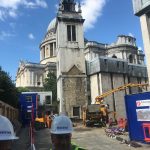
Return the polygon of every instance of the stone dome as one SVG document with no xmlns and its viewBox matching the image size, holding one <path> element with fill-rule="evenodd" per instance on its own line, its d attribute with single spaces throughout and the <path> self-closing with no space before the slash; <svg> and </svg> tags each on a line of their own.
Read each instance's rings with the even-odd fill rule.
<svg viewBox="0 0 150 150">
<path fill-rule="evenodd" d="M 55 29 L 56 22 L 56 18 L 54 18 L 49 24 L 47 30 L 47 32 Z"/>
</svg>

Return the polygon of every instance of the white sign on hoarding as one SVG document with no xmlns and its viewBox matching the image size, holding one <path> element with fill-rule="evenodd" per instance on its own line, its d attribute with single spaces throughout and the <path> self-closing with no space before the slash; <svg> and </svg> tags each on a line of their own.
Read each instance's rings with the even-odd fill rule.
<svg viewBox="0 0 150 150">
<path fill-rule="evenodd" d="M 150 109 L 136 109 L 137 117 L 137 121 L 150 121 Z"/>
<path fill-rule="evenodd" d="M 32 108 L 32 106 L 27 106 L 27 108 Z"/>
<path fill-rule="evenodd" d="M 140 101 L 136 101 L 136 106 L 139 107 L 150 106 L 150 100 L 138 100 Z"/>
<path fill-rule="evenodd" d="M 27 112 L 32 112 L 32 110 L 27 110 Z"/>
</svg>

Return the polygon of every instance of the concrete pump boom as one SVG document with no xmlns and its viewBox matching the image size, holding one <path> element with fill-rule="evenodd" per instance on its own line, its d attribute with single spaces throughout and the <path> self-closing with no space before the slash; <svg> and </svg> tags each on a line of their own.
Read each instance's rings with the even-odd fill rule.
<svg viewBox="0 0 150 150">
<path fill-rule="evenodd" d="M 133 83 L 130 83 L 126 84 L 122 86 L 116 88 L 108 91 L 104 93 L 103 94 L 96 97 L 95 100 L 96 100 L 95 103 L 100 102 L 102 101 L 100 100 L 102 100 L 109 95 L 118 91 L 121 91 L 126 89 L 130 87 L 139 87 L 146 86 L 150 85 L 147 83 L 141 84 Z"/>
</svg>

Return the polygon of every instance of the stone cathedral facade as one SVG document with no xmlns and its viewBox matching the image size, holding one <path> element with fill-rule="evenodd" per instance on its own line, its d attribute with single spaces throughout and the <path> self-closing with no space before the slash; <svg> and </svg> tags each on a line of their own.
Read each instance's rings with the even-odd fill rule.
<svg viewBox="0 0 150 150">
<path fill-rule="evenodd" d="M 129 83 L 147 83 L 147 70 L 144 64 L 144 56 L 143 51 L 139 50 L 136 45 L 136 40 L 134 37 L 123 35 L 119 35 L 114 43 L 111 44 L 101 43 L 94 41 L 89 41 L 84 38 L 83 29 L 84 20 L 82 17 L 82 13 L 80 5 L 78 6 L 78 10 L 74 9 L 76 4 L 74 0 L 61 0 L 59 6 L 58 12 L 56 17 L 50 23 L 47 29 L 46 35 L 40 45 L 40 63 L 36 63 L 21 61 L 17 72 L 16 81 L 16 87 L 26 87 L 33 91 L 38 91 L 42 90 L 43 86 L 44 79 L 46 78 L 49 71 L 57 73 L 57 98 L 59 102 L 59 112 L 65 112 L 71 117 L 79 116 L 77 117 L 82 118 L 82 107 L 88 104 L 95 103 L 95 97 L 107 91 L 123 85 Z M 133 93 L 142 92 L 142 88 L 134 87 L 110 95 L 105 98 L 105 102 L 110 105 L 110 111 L 117 111 L 120 117 L 125 117 L 124 95 Z"/>
</svg>

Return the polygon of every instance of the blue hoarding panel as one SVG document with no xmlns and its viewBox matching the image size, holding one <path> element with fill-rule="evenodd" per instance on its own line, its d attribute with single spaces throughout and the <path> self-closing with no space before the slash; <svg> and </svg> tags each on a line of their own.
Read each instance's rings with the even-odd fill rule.
<svg viewBox="0 0 150 150">
<path fill-rule="evenodd" d="M 150 109 L 150 92 L 144 92 L 146 93 L 142 93 L 130 95 L 126 95 L 125 98 L 126 109 L 128 121 L 129 131 L 130 140 L 143 141 L 144 141 L 143 123 L 150 123 L 150 113 L 149 115 Z"/>
<path fill-rule="evenodd" d="M 19 98 L 20 106 L 20 119 L 23 125 L 24 126 L 29 125 L 29 124 L 31 120 L 32 105 L 33 105 L 34 115 L 34 119 L 36 116 L 36 107 L 37 93 L 33 93 L 35 94 L 20 94 Z"/>
</svg>

